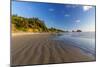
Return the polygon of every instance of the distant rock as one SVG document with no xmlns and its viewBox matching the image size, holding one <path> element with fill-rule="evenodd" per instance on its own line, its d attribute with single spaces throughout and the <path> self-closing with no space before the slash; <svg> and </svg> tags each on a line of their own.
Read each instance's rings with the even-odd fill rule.
<svg viewBox="0 0 100 67">
<path fill-rule="evenodd" d="M 72 32 L 75 32 L 73 29 Z"/>
<path fill-rule="evenodd" d="M 81 30 L 77 30 L 76 32 L 83 32 Z"/>
</svg>

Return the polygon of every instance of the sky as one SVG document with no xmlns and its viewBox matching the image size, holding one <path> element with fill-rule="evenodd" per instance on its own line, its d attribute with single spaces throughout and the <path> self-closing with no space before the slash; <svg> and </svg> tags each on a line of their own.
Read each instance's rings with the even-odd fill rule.
<svg viewBox="0 0 100 67">
<path fill-rule="evenodd" d="M 16 1 L 12 1 L 12 15 L 16 15 L 29 18 L 36 17 L 40 19 L 41 21 L 42 19 L 48 28 L 49 28 L 53 27 L 67 31 L 67 30 L 70 31 L 79 29 L 83 31 L 95 31 L 95 6 L 78 5 L 72 4 L 63 4 L 51 3 L 47 3 L 31 2 L 24 2 Z"/>
</svg>

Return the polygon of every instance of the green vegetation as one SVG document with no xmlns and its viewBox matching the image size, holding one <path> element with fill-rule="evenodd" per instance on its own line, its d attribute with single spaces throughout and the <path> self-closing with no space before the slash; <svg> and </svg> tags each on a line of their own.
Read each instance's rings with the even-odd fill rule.
<svg viewBox="0 0 100 67">
<path fill-rule="evenodd" d="M 52 27 L 48 29 L 50 33 L 51 32 L 65 32 L 65 31 L 58 29 Z"/>
<path fill-rule="evenodd" d="M 59 29 L 53 28 L 49 28 L 45 25 L 44 21 L 43 21 L 38 18 L 32 17 L 34 18 L 27 18 L 15 15 L 13 15 L 12 18 L 12 32 L 64 32 L 64 31 Z"/>
</svg>

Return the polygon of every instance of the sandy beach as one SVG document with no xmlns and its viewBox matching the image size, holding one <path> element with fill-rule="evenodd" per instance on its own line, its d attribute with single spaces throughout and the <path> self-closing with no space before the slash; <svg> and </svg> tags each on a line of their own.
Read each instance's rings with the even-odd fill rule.
<svg viewBox="0 0 100 67">
<path fill-rule="evenodd" d="M 54 40 L 52 39 L 53 35 L 51 34 L 33 34 L 29 33 L 31 34 L 23 34 L 25 35 L 21 34 L 17 35 L 18 34 L 13 35 L 15 34 L 12 35 L 11 54 L 11 64 L 14 65 L 25 65 L 29 64 L 27 65 L 32 64 L 44 64 L 59 63 L 72 62 L 87 61 L 93 61 L 96 59 L 92 56 L 91 56 L 84 54 L 84 50 L 83 52 L 80 48 L 73 46 L 68 42 L 66 43 L 60 40 Z"/>
</svg>

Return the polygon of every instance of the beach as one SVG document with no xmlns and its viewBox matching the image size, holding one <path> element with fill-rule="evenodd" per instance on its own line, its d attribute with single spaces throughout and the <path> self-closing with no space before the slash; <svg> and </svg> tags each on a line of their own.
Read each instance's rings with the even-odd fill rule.
<svg viewBox="0 0 100 67">
<path fill-rule="evenodd" d="M 90 53 L 85 52 L 85 48 L 83 51 L 83 49 L 76 46 L 72 46 L 78 43 L 71 43 L 71 41 L 66 40 L 64 43 L 64 41 L 59 39 L 55 39 L 57 36 L 57 34 L 43 33 L 39 33 L 35 34 L 33 33 L 29 33 L 27 34 L 14 34 L 12 35 L 11 46 L 11 64 L 14 65 L 23 65 L 38 64 L 45 64 L 60 63 L 78 62 L 89 61 L 95 61 L 95 57 L 90 51 Z"/>
</svg>

